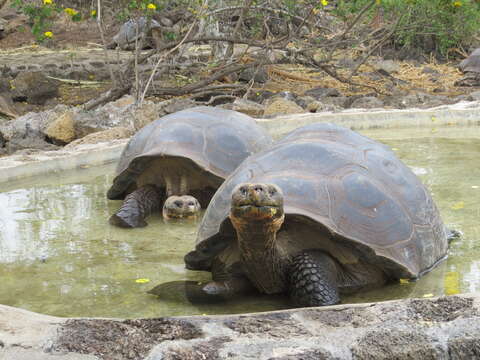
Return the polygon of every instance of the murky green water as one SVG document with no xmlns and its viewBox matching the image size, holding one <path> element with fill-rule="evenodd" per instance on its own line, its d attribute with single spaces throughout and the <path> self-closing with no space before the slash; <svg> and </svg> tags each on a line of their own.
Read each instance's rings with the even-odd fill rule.
<svg viewBox="0 0 480 360">
<path fill-rule="evenodd" d="M 160 216 L 151 217 L 147 228 L 130 230 L 118 229 L 109 225 L 107 219 L 119 206 L 119 202 L 106 200 L 105 194 L 112 180 L 113 166 L 80 170 L 12 184 L 1 184 L 0 203 L 0 303 L 48 314 L 63 316 L 143 317 L 172 315 L 251 312 L 287 308 L 287 299 L 262 296 L 254 296 L 225 304 L 193 305 L 181 297 L 162 301 L 145 292 L 160 282 L 185 279 L 199 281 L 209 279 L 209 274 L 184 270 L 183 255 L 193 247 L 197 223 L 164 223 Z M 417 282 L 391 285 L 374 291 L 344 298 L 344 302 L 378 301 L 403 297 L 423 297 L 480 291 L 480 173 L 478 156 L 480 152 L 480 128 L 442 128 L 438 129 L 392 130 L 374 130 L 363 133 L 390 145 L 405 162 L 421 177 L 431 190 L 447 224 L 464 232 L 464 238 L 452 244 L 449 258 L 433 271 Z"/>
</svg>

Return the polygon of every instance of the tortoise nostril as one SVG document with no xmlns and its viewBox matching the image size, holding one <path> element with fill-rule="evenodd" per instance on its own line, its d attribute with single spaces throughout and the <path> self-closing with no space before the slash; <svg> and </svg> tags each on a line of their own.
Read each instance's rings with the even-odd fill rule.
<svg viewBox="0 0 480 360">
<path fill-rule="evenodd" d="M 260 185 L 258 185 L 254 187 L 254 190 L 257 192 L 261 192 L 263 191 L 263 187 Z"/>
</svg>

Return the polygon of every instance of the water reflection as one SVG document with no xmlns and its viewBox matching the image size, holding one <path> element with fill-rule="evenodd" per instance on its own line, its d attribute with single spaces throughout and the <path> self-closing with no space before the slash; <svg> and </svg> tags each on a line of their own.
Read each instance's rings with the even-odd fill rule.
<svg viewBox="0 0 480 360">
<path fill-rule="evenodd" d="M 258 296 L 243 298 L 227 304 L 211 304 L 193 305 L 177 296 L 161 301 L 145 292 L 155 285 L 167 281 L 187 280 L 204 281 L 209 279 L 209 274 L 189 271 L 183 267 L 183 255 L 194 246 L 197 223 L 164 223 L 159 215 L 148 218 L 149 226 L 142 229 L 120 229 L 109 226 L 107 219 L 118 207 L 120 203 L 107 200 L 105 194 L 112 180 L 113 165 L 101 168 L 80 170 L 75 172 L 11 184 L 3 188 L 0 197 L 0 274 L 2 281 L 0 303 L 45 313 L 63 316 L 90 316 L 135 317 L 190 314 L 247 312 L 286 308 L 288 304 L 285 298 Z M 409 165 L 431 190 L 446 223 L 464 232 L 464 238 L 452 244 L 449 258 L 429 274 L 418 281 L 392 285 L 346 298 L 345 302 L 375 301 L 403 297 L 426 297 L 452 293 L 480 291 L 480 227 L 478 223 L 480 208 L 480 172 L 477 159 L 480 148 L 480 129 L 440 129 L 434 134 L 427 130 L 370 131 L 368 135 L 386 142 Z M 145 278 L 145 282 L 135 282 Z"/>
</svg>

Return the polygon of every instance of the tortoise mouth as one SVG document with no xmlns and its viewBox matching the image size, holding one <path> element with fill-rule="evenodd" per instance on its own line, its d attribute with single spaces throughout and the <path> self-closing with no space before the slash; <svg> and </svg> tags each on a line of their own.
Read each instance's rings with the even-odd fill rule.
<svg viewBox="0 0 480 360">
<path fill-rule="evenodd" d="M 250 204 L 248 205 L 243 205 L 232 207 L 231 213 L 233 217 L 240 218 L 258 219 L 259 220 L 274 219 L 282 216 L 283 212 L 282 208 L 278 206 L 266 205 L 260 205 Z"/>
</svg>

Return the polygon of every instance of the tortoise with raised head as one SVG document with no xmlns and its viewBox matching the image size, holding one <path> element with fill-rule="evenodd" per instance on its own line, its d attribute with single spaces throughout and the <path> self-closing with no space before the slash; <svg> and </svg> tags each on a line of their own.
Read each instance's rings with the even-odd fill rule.
<svg viewBox="0 0 480 360">
<path fill-rule="evenodd" d="M 195 215 L 201 207 L 206 207 L 214 193 L 224 180 L 246 157 L 271 145 L 273 139 L 253 119 L 244 114 L 229 110 L 207 107 L 195 107 L 162 117 L 142 128 L 129 141 L 122 154 L 116 170 L 117 174 L 107 194 L 108 199 L 124 199 L 123 204 L 118 212 L 110 217 L 110 223 L 122 227 L 140 227 L 146 225 L 145 218 L 153 212 L 162 209 L 165 217 L 182 217 Z"/>
<path fill-rule="evenodd" d="M 431 195 L 414 173 L 396 157 L 388 147 L 348 129 L 331 124 L 319 123 L 297 129 L 269 148 L 248 158 L 225 181 L 211 200 L 199 229 L 195 250 L 184 257 L 188 269 L 212 271 L 213 281 L 197 287 L 189 284 L 190 300 L 199 294 L 208 299 L 227 297 L 254 289 L 267 294 L 287 293 L 296 306 L 315 306 L 337 304 L 340 300 L 340 294 L 381 286 L 387 282 L 404 278 L 415 279 L 428 271 L 446 256 L 448 248 L 447 232 Z M 151 292 L 159 294 L 161 286 Z"/>
</svg>

